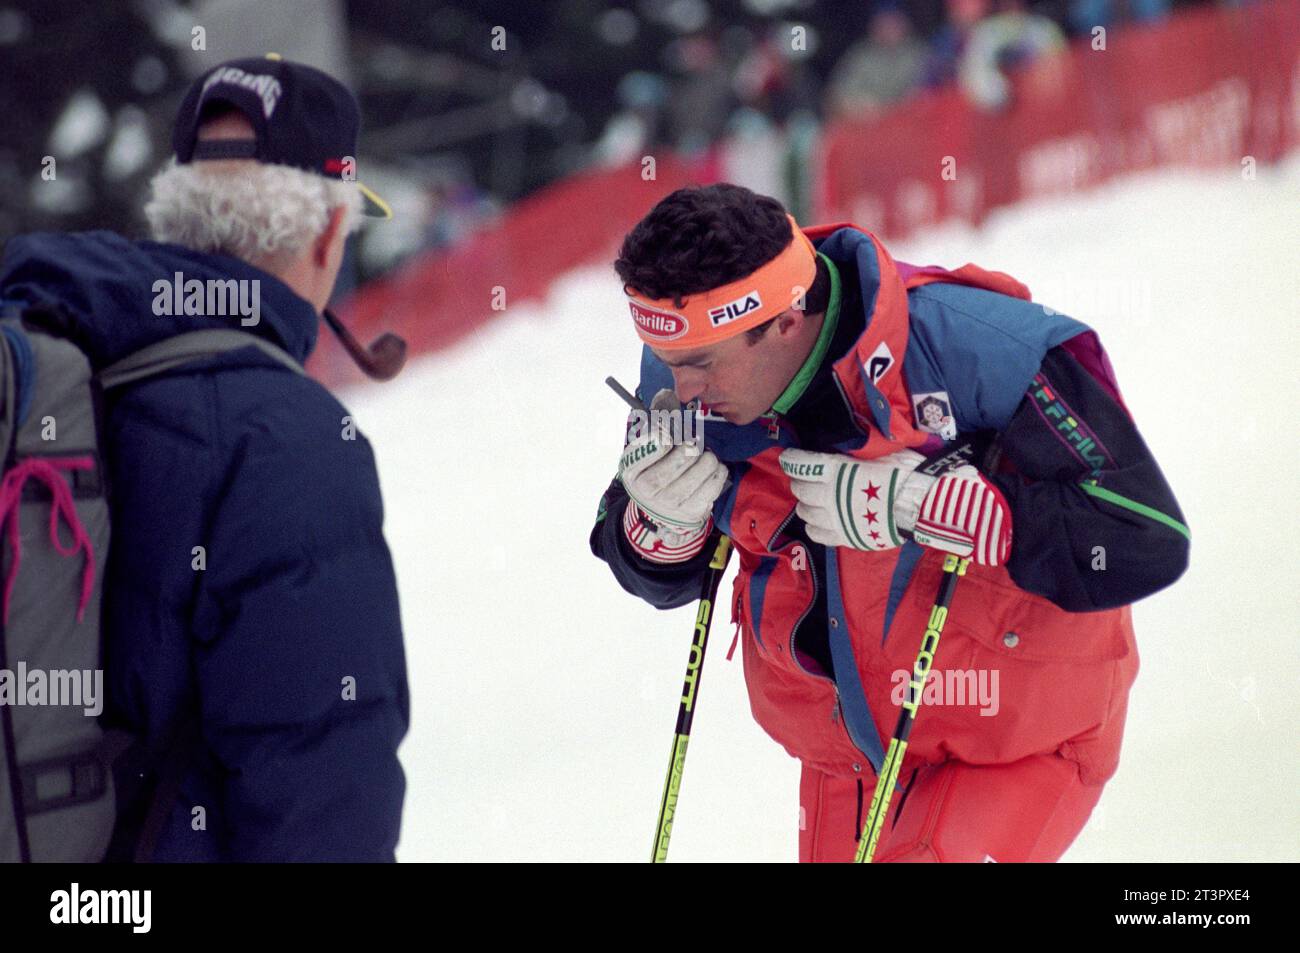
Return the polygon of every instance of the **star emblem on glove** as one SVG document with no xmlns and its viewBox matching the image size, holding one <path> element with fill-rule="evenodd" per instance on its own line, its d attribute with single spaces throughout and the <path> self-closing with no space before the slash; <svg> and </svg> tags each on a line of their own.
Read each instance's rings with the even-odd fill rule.
<svg viewBox="0 0 1300 953">
<path fill-rule="evenodd" d="M 868 500 L 880 501 L 879 492 L 881 486 L 868 481 L 868 485 L 863 491 L 867 496 Z M 864 517 L 869 527 L 878 523 L 879 514 L 869 503 Z M 881 538 L 879 533 L 873 529 L 867 532 L 873 543 L 879 545 Z"/>
</svg>

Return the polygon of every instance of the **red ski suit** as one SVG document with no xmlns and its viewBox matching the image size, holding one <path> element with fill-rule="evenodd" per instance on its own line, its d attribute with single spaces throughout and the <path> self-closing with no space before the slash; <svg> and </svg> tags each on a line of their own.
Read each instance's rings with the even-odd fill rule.
<svg viewBox="0 0 1300 953">
<path fill-rule="evenodd" d="M 1016 537 L 1008 567 L 974 565 L 958 580 L 934 661 L 934 679 L 995 687 L 995 704 L 921 701 L 875 861 L 1055 861 L 1079 833 L 1118 763 L 1127 699 L 1139 662 L 1128 603 L 1090 611 L 1068 610 L 1014 582 Z M 778 461 L 784 447 L 805 445 L 778 420 L 739 427 L 706 423 L 705 443 L 731 470 L 734 484 L 714 508 L 714 523 L 734 541 L 740 564 L 732 597 L 752 714 L 768 734 L 801 762 L 800 860 L 851 860 L 885 749 L 898 719 L 902 674 L 911 672 L 939 588 L 943 553 L 913 543 L 882 552 L 813 546 L 792 536 L 795 501 Z M 837 388 L 864 440 L 839 442 L 833 450 L 868 460 L 906 447 L 929 453 L 949 440 L 921 425 L 916 396 L 937 393 L 950 402 L 958 425 L 1007 425 L 1010 410 L 993 412 L 994 405 L 1023 408 L 1046 352 L 1063 344 L 1097 380 L 1116 415 L 1129 420 L 1097 336 L 1078 321 L 1028 304 L 1028 289 L 1008 276 L 968 265 L 954 272 L 896 264 L 878 240 L 857 227 L 834 225 L 805 231 L 848 281 L 860 280 L 866 329 L 832 365 Z M 999 484 L 1016 501 L 1024 561 L 1035 534 L 1046 540 L 1076 534 L 1064 556 L 1081 592 L 1095 585 L 1085 560 L 1095 538 L 1132 557 L 1130 540 L 1162 533 L 1143 558 L 1167 565 L 1136 597 L 1168 584 L 1185 568 L 1185 528 L 1171 495 L 1160 496 L 1166 517 L 1117 493 L 1079 485 L 1130 469 L 1117 459 L 1082 475 L 1064 476 L 1058 488 L 1010 475 Z M 648 592 L 651 572 L 599 521 L 591 542 L 625 587 L 664 607 L 686 601 Z M 806 651 L 805 618 L 823 604 L 831 667 Z M 642 361 L 642 398 L 672 384 L 668 370 L 647 351 Z M 1081 522 L 1068 527 L 1044 504 L 1023 502 L 1047 490 L 1060 492 Z M 613 484 L 604 501 L 612 512 L 623 500 Z"/>
</svg>

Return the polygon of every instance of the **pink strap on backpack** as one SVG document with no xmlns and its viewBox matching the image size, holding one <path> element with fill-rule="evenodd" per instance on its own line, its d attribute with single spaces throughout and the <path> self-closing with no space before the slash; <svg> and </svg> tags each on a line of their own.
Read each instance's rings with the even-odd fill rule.
<svg viewBox="0 0 1300 953">
<path fill-rule="evenodd" d="M 95 565 L 93 546 L 78 516 L 69 486 L 60 471 L 94 470 L 94 459 L 88 456 L 71 458 L 25 458 L 15 465 L 0 482 L 0 525 L 6 529 L 13 556 L 13 561 L 5 581 L 3 600 L 3 619 L 7 622 L 11 595 L 21 561 L 21 534 L 19 524 L 19 510 L 23 488 L 28 479 L 37 479 L 47 487 L 52 497 L 49 530 L 51 543 L 60 555 L 68 558 L 84 551 L 85 557 L 77 618 L 81 622 L 92 591 Z M 65 547 L 59 537 L 58 524 L 60 516 L 72 531 L 73 544 Z"/>
</svg>

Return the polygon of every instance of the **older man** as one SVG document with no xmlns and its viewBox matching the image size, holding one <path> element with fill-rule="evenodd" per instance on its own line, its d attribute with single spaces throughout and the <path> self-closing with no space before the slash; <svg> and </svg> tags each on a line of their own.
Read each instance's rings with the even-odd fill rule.
<svg viewBox="0 0 1300 953">
<path fill-rule="evenodd" d="M 351 178 L 360 115 L 352 93 L 327 75 L 302 65 L 269 57 L 224 63 L 197 80 L 182 103 L 174 134 L 175 160 L 155 178 L 147 214 L 155 241 L 132 242 L 110 233 L 23 236 L 9 241 L 0 272 L 1 296 L 42 312 L 83 349 L 96 370 L 190 330 L 233 328 L 255 336 L 248 346 L 209 356 L 108 392 L 105 429 L 113 537 L 104 583 L 104 652 L 109 691 L 107 720 L 141 738 L 143 745 L 118 761 L 118 821 L 107 858 L 204 861 L 393 860 L 405 787 L 396 750 L 408 727 L 409 703 L 395 577 L 382 532 L 383 511 L 373 454 L 339 402 L 298 368 L 315 346 L 320 313 L 330 297 L 357 212 L 387 209 Z"/>
</svg>

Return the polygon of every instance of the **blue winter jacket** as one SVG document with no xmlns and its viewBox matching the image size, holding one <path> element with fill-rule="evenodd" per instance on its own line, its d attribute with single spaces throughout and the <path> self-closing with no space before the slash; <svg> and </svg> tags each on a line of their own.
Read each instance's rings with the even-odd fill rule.
<svg viewBox="0 0 1300 953">
<path fill-rule="evenodd" d="M 106 399 L 104 440 L 113 535 L 105 573 L 104 616 L 106 723 L 127 726 L 158 755 L 184 724 L 196 725 L 199 739 L 182 752 L 179 793 L 158 834 L 153 858 L 166 861 L 381 861 L 395 858 L 405 781 L 396 753 L 410 716 L 395 574 L 382 532 L 383 510 L 371 446 L 351 428 L 346 409 L 323 387 L 250 346 L 112 391 Z M 155 315 L 153 283 L 174 278 L 260 279 L 260 324 L 248 328 L 303 362 L 316 343 L 318 317 L 313 307 L 277 279 L 234 258 L 96 232 L 28 235 L 8 241 L 0 268 L 0 296 L 51 309 L 97 370 L 149 344 L 186 330 L 239 325 L 236 318 Z M 131 795 L 128 778 L 114 843 L 130 845 L 153 792 L 146 786 Z"/>
</svg>

